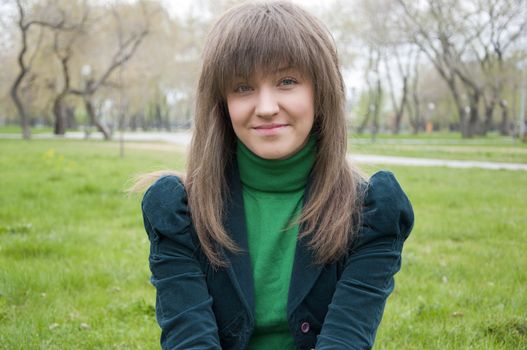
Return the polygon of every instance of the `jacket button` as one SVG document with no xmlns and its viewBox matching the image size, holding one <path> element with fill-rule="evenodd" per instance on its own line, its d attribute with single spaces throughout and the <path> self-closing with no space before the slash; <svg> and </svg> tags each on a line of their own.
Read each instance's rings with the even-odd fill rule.
<svg viewBox="0 0 527 350">
<path fill-rule="evenodd" d="M 300 328 L 302 333 L 304 333 L 304 334 L 309 332 L 310 328 L 310 324 L 308 322 L 304 322 L 302 323 Z"/>
</svg>

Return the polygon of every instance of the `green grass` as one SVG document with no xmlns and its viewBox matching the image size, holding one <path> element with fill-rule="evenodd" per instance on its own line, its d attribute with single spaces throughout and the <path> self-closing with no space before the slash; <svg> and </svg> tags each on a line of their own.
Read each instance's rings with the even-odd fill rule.
<svg viewBox="0 0 527 350">
<path fill-rule="evenodd" d="M 464 139 L 460 132 L 440 131 L 435 131 L 431 133 L 422 132 L 415 134 L 404 131 L 398 134 L 388 133 L 380 133 L 376 135 L 376 139 L 398 139 L 402 140 L 406 139 L 439 140 L 460 141 L 464 142 L 468 141 L 476 143 L 497 142 L 510 142 L 514 140 L 509 136 L 503 136 L 496 132 L 490 132 L 485 136 L 475 136 L 469 139 Z M 371 139 L 372 135 L 369 133 L 365 133 L 359 134 L 355 132 L 351 132 L 351 137 L 358 139 Z"/>
<path fill-rule="evenodd" d="M 154 314 L 154 290 L 150 283 L 147 263 L 148 243 L 142 225 L 138 197 L 127 198 L 123 193 L 133 175 L 141 172 L 170 168 L 182 169 L 184 163 L 181 150 L 169 145 L 128 145 L 121 160 L 117 143 L 56 140 L 0 140 L 0 349 L 157 349 L 159 333 Z M 402 271 L 397 275 L 395 292 L 388 301 L 384 318 L 377 336 L 376 349 L 518 349 L 527 347 L 527 256 L 527 177 L 525 172 L 434 168 L 391 167 L 413 202 L 416 215 L 415 228 L 405 246 Z M 365 172 L 372 174 L 379 167 L 367 166 Z"/>
<path fill-rule="evenodd" d="M 150 286 L 147 262 L 147 238 L 143 230 L 138 197 L 127 198 L 123 192 L 130 177 L 139 172 L 161 169 L 168 166 L 181 167 L 182 161 L 179 152 L 127 151 L 126 159 L 120 159 L 117 143 L 58 141 L 27 141 L 0 141 L 0 296 L 0 349 L 152 349 L 157 347 L 159 334 L 154 317 L 154 289 Z"/>
<path fill-rule="evenodd" d="M 527 274 L 524 268 L 527 264 L 527 215 L 527 177 L 525 172 L 468 170 L 435 168 L 393 168 L 413 203 L 416 215 L 415 227 L 404 249 L 403 268 L 396 280 L 397 286 L 387 305 L 385 316 L 379 332 L 377 349 L 518 349 L 527 347 Z"/>
<path fill-rule="evenodd" d="M 352 142 L 349 148 L 349 153 L 410 157 L 440 159 L 471 160 L 497 162 L 527 163 L 527 147 L 515 145 L 501 145 L 497 146 L 479 145 L 469 145 L 465 144 L 459 145 L 437 144 L 414 144 L 392 143 L 383 143 L 379 142 L 373 143 L 362 143 Z"/>
<path fill-rule="evenodd" d="M 19 125 L 15 125 L 11 124 L 10 125 L 6 125 L 0 126 L 0 134 L 22 134 L 22 129 Z M 50 127 L 32 127 L 31 129 L 31 133 L 34 134 L 52 133 L 54 128 Z"/>
<path fill-rule="evenodd" d="M 349 145 L 348 149 L 349 153 L 426 158 L 500 162 L 527 163 L 527 143 L 523 143 L 510 137 L 495 135 L 470 139 L 461 139 L 460 134 L 448 133 L 436 133 L 429 135 L 390 135 L 382 134 L 373 142 L 370 136 L 362 135 L 352 135 L 349 139 Z"/>
</svg>

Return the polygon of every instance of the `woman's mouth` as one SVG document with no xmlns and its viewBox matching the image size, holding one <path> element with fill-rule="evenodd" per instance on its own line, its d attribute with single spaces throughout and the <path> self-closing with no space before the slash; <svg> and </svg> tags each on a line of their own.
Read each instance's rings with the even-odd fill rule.
<svg viewBox="0 0 527 350">
<path fill-rule="evenodd" d="M 264 124 L 253 127 L 254 130 L 258 133 L 264 135 L 274 135 L 280 132 L 285 129 L 288 125 L 289 124 L 283 124 L 272 123 L 268 124 Z"/>
</svg>

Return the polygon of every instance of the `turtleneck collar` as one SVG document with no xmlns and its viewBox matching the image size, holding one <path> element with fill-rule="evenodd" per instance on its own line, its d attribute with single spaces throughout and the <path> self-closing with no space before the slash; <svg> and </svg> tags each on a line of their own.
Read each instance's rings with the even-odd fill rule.
<svg viewBox="0 0 527 350">
<path fill-rule="evenodd" d="M 271 192 L 290 192 L 302 189 L 306 186 L 309 174 L 312 168 L 316 158 L 316 140 L 315 136 L 311 135 L 308 141 L 301 150 L 288 158 L 284 159 L 272 160 L 262 158 L 256 155 L 251 151 L 238 139 L 237 142 L 237 160 L 241 181 L 244 186 L 260 191 Z"/>
</svg>

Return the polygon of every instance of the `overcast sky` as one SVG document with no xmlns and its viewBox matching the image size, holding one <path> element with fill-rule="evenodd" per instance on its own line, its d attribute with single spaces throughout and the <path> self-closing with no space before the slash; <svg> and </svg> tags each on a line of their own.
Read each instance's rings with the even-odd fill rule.
<svg viewBox="0 0 527 350">
<path fill-rule="evenodd" d="M 202 0 L 160 0 L 165 6 L 167 8 L 175 15 L 183 17 L 191 11 L 195 11 L 197 12 L 202 11 Z M 292 0 L 293 3 L 296 3 L 315 13 L 317 9 L 320 9 L 328 6 L 335 1 L 333 0 Z"/>
</svg>

